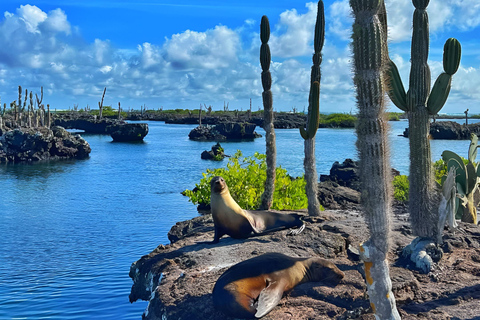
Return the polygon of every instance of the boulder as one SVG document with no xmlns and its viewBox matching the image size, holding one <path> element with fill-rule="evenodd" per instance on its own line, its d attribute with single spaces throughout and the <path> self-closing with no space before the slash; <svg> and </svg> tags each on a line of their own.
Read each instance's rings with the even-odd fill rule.
<svg viewBox="0 0 480 320">
<path fill-rule="evenodd" d="M 122 124 L 118 124 L 106 127 L 107 132 L 109 132 L 111 136 L 114 141 L 124 142 L 133 141 L 139 141 L 143 140 L 148 133 L 148 123 L 124 123 Z"/>
<path fill-rule="evenodd" d="M 222 148 L 219 142 L 215 145 L 211 147 L 213 148 L 209 151 L 206 150 L 202 152 L 201 157 L 201 159 L 210 160 L 220 161 L 224 159 L 226 157 L 230 157 L 227 155 L 225 155 L 223 147 Z"/>
<path fill-rule="evenodd" d="M 238 140 L 252 140 L 261 136 L 254 131 L 256 126 L 255 124 L 249 123 L 243 123 L 227 122 L 225 123 L 220 123 L 216 125 L 212 126 L 208 125 L 204 126 L 199 126 L 195 128 L 189 133 L 189 137 L 191 140 L 202 141 L 215 141 Z"/>
<path fill-rule="evenodd" d="M 73 135 L 68 132 L 62 127 L 54 126 L 51 130 L 46 128 L 33 129 L 19 128 L 5 132 L 0 138 L 0 163 L 15 162 L 33 162 L 43 160 L 72 159 L 72 158 L 81 159 L 87 158 L 91 151 L 90 145 L 79 135 Z"/>
<path fill-rule="evenodd" d="M 321 175 L 318 187 L 318 197 L 319 201 L 325 208 L 334 209 L 342 209 L 359 208 L 360 202 L 360 193 L 361 189 L 358 171 L 358 162 L 348 158 L 342 163 L 335 161 L 331 168 L 329 175 Z M 401 173 L 393 168 L 392 169 L 392 175 L 396 176 Z"/>
</svg>

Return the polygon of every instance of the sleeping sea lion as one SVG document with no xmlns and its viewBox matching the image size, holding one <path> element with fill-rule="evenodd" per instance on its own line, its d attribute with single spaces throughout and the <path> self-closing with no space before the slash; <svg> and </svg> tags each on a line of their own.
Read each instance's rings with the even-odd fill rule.
<svg viewBox="0 0 480 320">
<path fill-rule="evenodd" d="M 291 231 L 290 234 L 298 234 L 303 231 L 305 225 L 301 219 L 301 215 L 295 214 L 283 214 L 275 212 L 265 211 L 258 212 L 245 210 L 241 208 L 231 196 L 227 184 L 221 176 L 217 176 L 211 179 L 211 212 L 213 217 L 215 234 L 214 239 L 211 243 L 217 243 L 222 236 L 226 234 L 237 239 L 247 238 L 256 234 L 260 234 L 287 228 L 297 227 L 297 229 Z"/>
<path fill-rule="evenodd" d="M 237 318 L 258 318 L 262 317 L 272 310 L 280 301 L 284 292 L 292 289 L 299 284 L 312 281 L 326 281 L 336 284 L 344 277 L 344 273 L 334 264 L 327 260 L 315 257 L 309 258 L 293 258 L 280 253 L 269 253 L 238 263 L 230 268 L 220 276 L 215 285 L 212 294 L 214 306 L 225 314 Z"/>
</svg>

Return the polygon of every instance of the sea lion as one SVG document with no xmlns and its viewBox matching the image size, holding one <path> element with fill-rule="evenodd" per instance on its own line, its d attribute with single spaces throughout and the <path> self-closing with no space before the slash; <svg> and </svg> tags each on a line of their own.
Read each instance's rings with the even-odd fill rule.
<svg viewBox="0 0 480 320">
<path fill-rule="evenodd" d="M 285 214 L 267 211 L 256 212 L 242 209 L 231 196 L 227 185 L 224 179 L 220 175 L 211 179 L 211 212 L 213 217 L 215 234 L 214 239 L 211 243 L 218 243 L 219 239 L 225 234 L 229 235 L 233 238 L 240 239 L 246 238 L 257 234 L 261 234 L 287 228 L 291 228 L 296 227 L 297 229 L 291 231 L 290 234 L 298 234 L 303 231 L 305 226 L 299 214 Z"/>
<path fill-rule="evenodd" d="M 225 314 L 237 318 L 261 318 L 273 309 L 281 300 L 283 293 L 292 289 L 299 284 L 312 281 L 326 281 L 336 284 L 344 277 L 344 273 L 334 264 L 327 260 L 316 257 L 308 258 L 298 258 L 290 257 L 280 253 L 267 253 L 239 263 L 231 267 L 220 276 L 215 285 L 212 294 L 214 306 Z"/>
</svg>

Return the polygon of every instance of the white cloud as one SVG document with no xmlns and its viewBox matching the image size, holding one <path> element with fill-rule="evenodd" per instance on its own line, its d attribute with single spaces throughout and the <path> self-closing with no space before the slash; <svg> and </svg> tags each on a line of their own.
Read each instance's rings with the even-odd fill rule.
<svg viewBox="0 0 480 320">
<path fill-rule="evenodd" d="M 271 28 L 271 30 L 275 30 L 271 35 L 269 43 L 272 52 L 272 56 L 283 57 L 291 57 L 300 56 L 313 53 L 313 47 L 314 29 L 317 11 L 317 5 L 313 3 L 307 3 L 308 12 L 304 14 L 300 14 L 294 9 L 286 11 L 280 14 L 280 19 L 276 28 Z"/>
<path fill-rule="evenodd" d="M 38 25 L 43 22 L 47 19 L 47 14 L 35 6 L 27 5 L 23 6 L 22 4 L 19 9 L 16 10 L 20 20 L 24 22 L 29 32 L 36 33 L 40 32 L 38 29 Z"/>
<path fill-rule="evenodd" d="M 188 30 L 180 34 L 174 34 L 171 39 L 167 40 L 163 48 L 165 50 L 166 58 L 174 69 L 204 68 L 208 69 L 223 68 L 235 62 L 240 41 L 238 34 L 232 30 L 224 26 L 216 26 L 215 28 L 204 32 L 197 32 Z"/>
<path fill-rule="evenodd" d="M 330 11 L 329 18 L 327 22 L 329 34 L 333 34 L 337 36 L 343 40 L 349 40 L 351 33 L 351 28 L 353 21 L 351 13 L 351 9 L 348 0 L 342 0 L 333 2 L 329 9 Z"/>
<path fill-rule="evenodd" d="M 62 32 L 68 35 L 71 33 L 71 28 L 70 24 L 67 19 L 65 12 L 60 9 L 57 9 L 50 11 L 46 19 L 44 20 L 43 27 L 47 30 L 54 33 L 61 32 Z"/>
</svg>

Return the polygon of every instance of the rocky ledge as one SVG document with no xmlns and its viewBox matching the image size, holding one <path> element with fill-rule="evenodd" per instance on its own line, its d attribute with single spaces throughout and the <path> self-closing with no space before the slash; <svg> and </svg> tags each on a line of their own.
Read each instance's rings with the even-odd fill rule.
<svg viewBox="0 0 480 320">
<path fill-rule="evenodd" d="M 229 237 L 222 238 L 219 243 L 212 245 L 197 242 L 213 240 L 213 224 L 211 215 L 199 217 L 176 224 L 169 233 L 171 244 L 158 246 L 154 251 L 132 264 L 129 275 L 134 281 L 130 296 L 131 303 L 139 299 L 150 301 L 143 315 L 143 319 L 185 319 L 210 320 L 230 319 L 214 308 L 211 293 L 217 279 L 227 268 L 241 261 L 269 252 L 279 252 L 296 257 L 318 256 L 332 260 L 346 275 L 340 284 L 334 287 L 322 282 L 312 282 L 299 285 L 286 295 L 274 309 L 262 319 L 374 319 L 366 293 L 363 269 L 355 249 L 368 235 L 364 220 L 357 211 L 323 211 L 320 217 L 305 217 L 306 229 L 298 236 L 287 236 L 287 230 L 242 240 L 236 240 Z M 445 233 L 443 249 L 445 253 L 434 272 L 427 275 L 407 269 L 398 252 L 413 239 L 405 214 L 393 217 L 390 259 L 393 263 L 390 270 L 394 294 L 402 319 L 434 319 L 438 320 L 455 319 L 474 319 L 478 317 L 480 298 L 480 227 L 461 223 L 455 234 Z"/>
<path fill-rule="evenodd" d="M 473 133 L 480 136 L 480 123 L 475 123 L 467 125 L 452 121 L 439 121 L 430 124 L 430 138 L 435 139 L 443 140 L 441 139 L 450 140 L 470 140 L 470 134 Z M 406 128 L 402 136 L 408 137 L 409 133 L 408 127 Z"/>
<path fill-rule="evenodd" d="M 67 114 L 69 115 L 56 116 L 53 122 L 54 125 L 61 126 L 67 129 L 73 129 L 82 130 L 87 133 L 100 134 L 109 134 L 108 127 L 114 125 L 125 124 L 125 122 L 120 120 L 105 118 L 98 120 L 93 116 L 87 115 L 83 115 Z"/>
<path fill-rule="evenodd" d="M 7 131 L 0 130 L 0 163 L 15 162 L 31 162 L 43 160 L 47 160 L 70 159 L 74 158 L 79 159 L 87 158 L 91 151 L 90 145 L 79 135 L 73 135 L 68 132 L 62 127 L 55 126 L 50 129 L 46 128 L 33 129 L 19 128 Z"/>
<path fill-rule="evenodd" d="M 256 125 L 252 123 L 239 123 L 230 122 L 226 123 L 222 123 L 212 126 L 209 125 L 205 126 L 199 126 L 193 129 L 189 134 L 189 139 L 197 141 L 214 141 L 239 140 L 252 140 L 262 136 L 255 132 Z"/>
<path fill-rule="evenodd" d="M 114 141 L 122 142 L 137 141 L 142 141 L 148 133 L 148 124 L 144 123 L 133 123 L 135 124 L 127 123 L 119 124 L 108 126 L 105 130 L 110 133 L 111 136 Z"/>
</svg>

